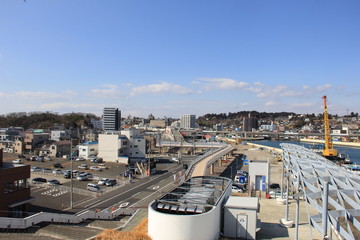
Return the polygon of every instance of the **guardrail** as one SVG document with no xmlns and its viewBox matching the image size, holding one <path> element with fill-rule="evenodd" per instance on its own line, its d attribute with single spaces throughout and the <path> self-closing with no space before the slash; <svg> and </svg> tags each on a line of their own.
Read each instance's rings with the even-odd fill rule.
<svg viewBox="0 0 360 240">
<path fill-rule="evenodd" d="M 53 213 L 43 212 L 38 213 L 25 218 L 16 218 L 0 217 L 0 228 L 11 229 L 25 229 L 40 223 L 43 222 L 60 223 L 77 224 L 89 219 L 102 219 L 104 220 L 109 219 L 113 219 L 121 215 L 133 215 L 136 210 L 132 209 L 118 208 L 113 211 L 109 212 L 102 212 L 90 210 L 74 215 L 66 214 Z"/>
</svg>

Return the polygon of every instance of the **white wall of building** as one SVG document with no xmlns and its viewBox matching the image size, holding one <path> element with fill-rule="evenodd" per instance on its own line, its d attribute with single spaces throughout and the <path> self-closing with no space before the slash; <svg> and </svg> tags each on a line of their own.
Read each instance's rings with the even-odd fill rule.
<svg viewBox="0 0 360 240">
<path fill-rule="evenodd" d="M 99 134 L 98 154 L 98 157 L 103 158 L 104 161 L 114 162 L 118 161 L 119 151 L 121 147 L 120 144 L 119 137 L 121 137 L 117 134 Z"/>
<path fill-rule="evenodd" d="M 257 190 L 266 191 L 269 181 L 269 163 L 267 160 L 259 161 L 252 160 L 249 164 L 249 183 L 251 188 L 252 186 L 252 189 L 256 189 L 256 187 L 261 188 Z M 260 179 L 261 176 L 261 181 Z"/>
<path fill-rule="evenodd" d="M 97 155 L 98 153 L 98 144 L 92 143 L 88 143 L 90 144 L 84 143 L 86 144 L 79 145 L 79 157 L 88 158 L 92 155 Z"/>
</svg>

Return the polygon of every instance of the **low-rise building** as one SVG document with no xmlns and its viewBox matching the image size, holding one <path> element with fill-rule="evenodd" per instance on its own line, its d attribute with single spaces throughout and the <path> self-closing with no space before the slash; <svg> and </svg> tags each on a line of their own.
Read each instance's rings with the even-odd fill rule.
<svg viewBox="0 0 360 240">
<path fill-rule="evenodd" d="M 5 162 L 3 162 L 3 151 L 4 150 L 0 149 L 0 209 L 0 217 L 23 217 L 27 216 L 28 208 L 28 204 L 32 199 L 30 195 L 30 187 L 28 184 L 28 180 L 30 177 L 30 165 L 16 164 Z"/>
<path fill-rule="evenodd" d="M 90 156 L 94 156 L 98 155 L 98 142 L 96 141 L 92 142 L 90 142 L 84 143 L 80 145 L 79 146 L 79 157 L 82 157 L 86 159 L 90 157 Z"/>
<path fill-rule="evenodd" d="M 141 135 L 139 130 L 135 129 L 128 129 L 120 132 L 122 134 L 116 133 L 99 134 L 98 152 L 98 156 L 104 159 L 105 161 L 116 162 L 127 164 L 133 161 L 138 161 L 145 160 L 146 152 L 146 141 L 143 135 Z"/>
<path fill-rule="evenodd" d="M 70 140 L 71 138 L 71 130 L 52 130 L 51 133 L 51 140 L 57 141 L 66 140 Z"/>
<path fill-rule="evenodd" d="M 26 133 L 25 136 L 24 140 L 25 146 L 25 151 L 28 152 L 34 152 L 34 150 L 42 144 L 46 142 L 49 138 L 49 134 L 47 133 Z"/>
</svg>

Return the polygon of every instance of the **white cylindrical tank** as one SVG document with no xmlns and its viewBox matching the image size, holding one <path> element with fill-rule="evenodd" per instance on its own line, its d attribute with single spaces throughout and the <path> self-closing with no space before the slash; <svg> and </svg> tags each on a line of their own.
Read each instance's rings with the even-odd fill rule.
<svg viewBox="0 0 360 240">
<path fill-rule="evenodd" d="M 154 210 L 156 203 L 154 202 L 149 205 L 148 213 L 149 217 L 148 226 L 148 233 L 150 237 L 154 240 L 195 240 L 215 240 L 219 238 L 220 230 L 221 210 L 221 206 L 215 207 L 207 212 L 199 214 L 191 215 L 181 215 L 164 213 Z"/>
</svg>

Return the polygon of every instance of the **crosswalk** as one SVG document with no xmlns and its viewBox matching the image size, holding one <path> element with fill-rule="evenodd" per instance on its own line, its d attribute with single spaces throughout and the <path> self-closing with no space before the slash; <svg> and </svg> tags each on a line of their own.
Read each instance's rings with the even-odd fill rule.
<svg viewBox="0 0 360 240">
<path fill-rule="evenodd" d="M 46 188 L 40 188 L 35 191 L 37 191 L 41 193 L 39 194 L 44 195 L 46 195 L 54 197 L 57 197 L 62 195 L 68 192 L 69 191 L 63 191 L 65 190 L 60 191 L 56 189 L 51 189 L 49 190 Z M 44 190 L 48 190 L 47 191 L 43 191 Z M 42 191 L 44 192 L 40 192 L 41 191 Z"/>
</svg>

